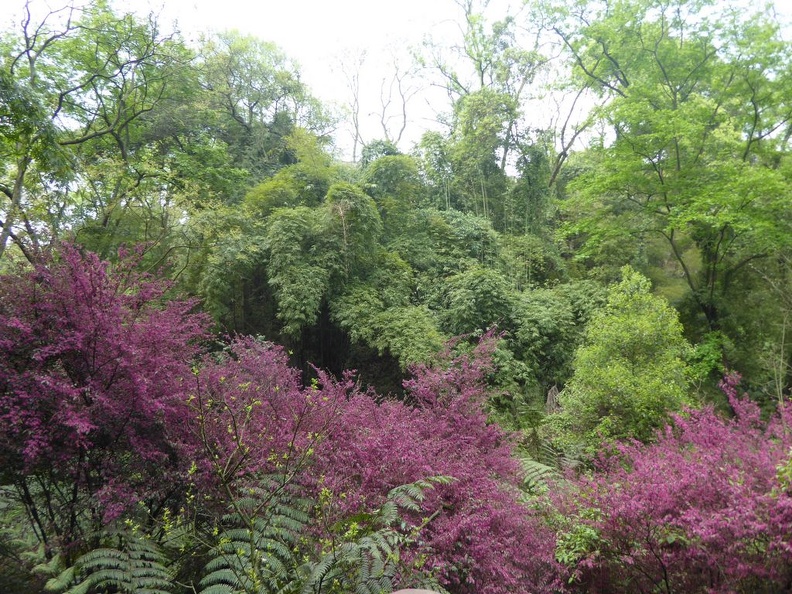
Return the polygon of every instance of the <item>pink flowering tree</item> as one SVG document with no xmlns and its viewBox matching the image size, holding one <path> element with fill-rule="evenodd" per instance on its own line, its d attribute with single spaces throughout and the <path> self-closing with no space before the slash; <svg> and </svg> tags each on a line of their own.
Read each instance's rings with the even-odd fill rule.
<svg viewBox="0 0 792 594">
<path fill-rule="evenodd" d="M 555 494 L 550 515 L 558 536 L 556 556 L 568 569 L 568 577 L 576 590 L 587 592 L 707 592 L 780 592 L 792 589 L 792 491 L 789 476 L 792 436 L 792 407 L 786 402 L 768 422 L 763 422 L 757 405 L 738 397 L 738 375 L 727 375 L 721 385 L 737 415 L 732 419 L 724 419 L 712 409 L 692 410 L 677 416 L 652 445 L 625 443 L 592 474 L 573 481 Z"/>
<path fill-rule="evenodd" d="M 34 532 L 49 554 L 77 551 L 95 531 L 134 509 L 155 516 L 183 497 L 188 472 L 200 449 L 187 423 L 190 414 L 185 389 L 200 342 L 207 334 L 208 319 L 193 312 L 193 301 L 165 300 L 166 285 L 134 271 L 135 257 L 125 257 L 116 267 L 66 244 L 59 253 L 34 268 L 0 278 L 0 473 L 3 485 L 12 485 L 26 510 Z"/>
<path fill-rule="evenodd" d="M 520 467 L 513 455 L 513 441 L 499 426 L 488 423 L 484 407 L 489 391 L 485 379 L 491 371 L 496 338 L 485 337 L 471 354 L 454 357 L 448 352 L 433 365 L 413 367 L 413 378 L 405 383 L 405 403 L 393 401 L 375 402 L 372 398 L 346 387 L 348 404 L 342 411 L 343 422 L 334 426 L 326 447 L 319 455 L 318 464 L 322 467 L 326 485 L 336 496 L 339 508 L 349 515 L 368 505 L 377 505 L 390 487 L 429 476 L 440 475 L 452 477 L 450 484 L 437 487 L 425 501 L 424 512 L 432 518 L 421 534 L 422 550 L 414 553 L 424 569 L 439 577 L 441 583 L 452 592 L 502 593 L 520 591 L 540 592 L 550 589 L 554 578 L 551 535 L 533 522 L 529 510 L 519 502 Z"/>
<path fill-rule="evenodd" d="M 149 588 L 171 589 L 167 541 L 181 533 L 179 549 L 210 556 L 205 575 L 192 584 L 196 589 L 222 587 L 230 575 L 280 587 L 299 579 L 314 583 L 314 592 L 347 592 L 364 575 L 373 592 L 395 585 L 441 585 L 454 593 L 502 594 L 515 591 L 552 591 L 558 574 L 552 535 L 519 500 L 520 468 L 512 456 L 512 438 L 487 420 L 483 409 L 495 340 L 488 336 L 467 356 L 443 355 L 434 365 L 415 368 L 403 401 L 385 399 L 359 389 L 350 373 L 338 379 L 319 372 L 317 381 L 306 387 L 280 347 L 250 338 L 235 339 L 224 352 L 201 355 L 201 342 L 208 337 L 208 318 L 193 312 L 194 302 L 166 299 L 167 285 L 136 272 L 134 256 L 114 266 L 66 245 L 60 253 L 35 268 L 0 278 L 0 471 L 3 485 L 12 487 L 47 555 L 63 561 L 52 588 L 84 587 L 134 592 L 145 576 Z M 186 535 L 191 526 L 199 528 L 200 537 Z M 195 568 L 183 581 L 187 582 L 202 572 Z M 217 535 L 210 554 L 204 545 Z"/>
<path fill-rule="evenodd" d="M 311 531 L 313 542 L 325 552 L 372 529 L 370 515 L 383 507 L 392 489 L 431 477 L 450 477 L 427 492 L 419 508 L 404 515 L 400 570 L 392 576 L 394 584 L 412 585 L 417 576 L 431 576 L 452 592 L 504 593 L 527 589 L 536 592 L 551 590 L 556 575 L 551 533 L 532 518 L 530 510 L 519 502 L 520 469 L 512 454 L 512 441 L 500 428 L 487 422 L 483 407 L 494 339 L 485 339 L 470 355 L 453 358 L 449 355 L 436 365 L 415 368 L 404 402 L 380 398 L 359 390 L 350 375 L 336 380 L 320 372 L 317 384 L 303 389 L 280 348 L 248 339 L 235 342 L 226 357 L 203 365 L 193 403 L 198 406 L 202 438 L 213 461 L 209 470 L 222 478 L 229 497 L 242 493 L 261 476 L 276 474 L 300 485 L 301 491 L 315 502 Z"/>
</svg>

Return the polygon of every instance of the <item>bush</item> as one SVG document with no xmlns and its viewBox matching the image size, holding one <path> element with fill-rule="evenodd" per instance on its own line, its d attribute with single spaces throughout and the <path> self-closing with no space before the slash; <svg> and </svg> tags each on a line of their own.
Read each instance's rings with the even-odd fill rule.
<svg viewBox="0 0 792 594">
<path fill-rule="evenodd" d="M 737 415 L 733 420 L 722 419 L 711 407 L 677 415 L 652 446 L 630 441 L 619 446 L 617 453 L 600 461 L 597 473 L 573 480 L 573 487 L 559 491 L 552 502 L 552 519 L 558 534 L 557 558 L 566 565 L 578 591 L 715 593 L 738 592 L 752 593 L 789 591 L 792 581 L 792 495 L 788 478 L 792 440 L 792 407 L 788 401 L 768 423 L 762 423 L 757 405 L 736 397 L 737 375 L 727 376 L 722 385 Z"/>
</svg>

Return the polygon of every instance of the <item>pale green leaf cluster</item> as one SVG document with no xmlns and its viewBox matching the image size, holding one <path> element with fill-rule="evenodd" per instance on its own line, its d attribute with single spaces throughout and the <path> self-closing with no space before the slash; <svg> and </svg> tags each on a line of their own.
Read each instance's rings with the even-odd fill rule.
<svg viewBox="0 0 792 594">
<path fill-rule="evenodd" d="M 667 422 L 669 413 L 680 410 L 689 400 L 689 377 L 687 361 L 692 351 L 684 336 L 677 312 L 662 298 L 652 294 L 649 280 L 628 267 L 624 267 L 622 281 L 611 288 L 606 309 L 593 317 L 587 326 L 583 344 L 577 350 L 574 362 L 574 375 L 560 395 L 561 411 L 550 416 L 546 430 L 561 447 L 571 447 L 578 443 L 595 449 L 603 441 L 631 438 L 647 441 Z"/>
</svg>

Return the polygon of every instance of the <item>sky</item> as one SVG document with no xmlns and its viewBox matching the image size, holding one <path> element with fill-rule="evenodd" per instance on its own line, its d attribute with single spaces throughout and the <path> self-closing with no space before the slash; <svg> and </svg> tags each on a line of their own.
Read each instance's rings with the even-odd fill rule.
<svg viewBox="0 0 792 594">
<path fill-rule="evenodd" d="M 360 73 L 362 91 L 360 112 L 364 139 L 370 141 L 383 137 L 379 117 L 382 80 L 389 80 L 393 73 L 393 56 L 398 54 L 402 68 L 409 65 L 409 48 L 418 46 L 428 37 L 451 44 L 459 35 L 458 21 L 461 13 L 454 0 L 113 0 L 120 10 L 132 10 L 142 15 L 154 12 L 162 24 L 176 23 L 187 40 L 197 40 L 201 33 L 234 29 L 276 44 L 299 65 L 303 80 L 320 100 L 341 110 L 350 104 L 352 97 L 345 74 L 365 48 L 367 55 Z M 438 105 L 445 108 L 445 96 L 424 87 L 407 105 L 411 122 L 400 143 L 402 150 L 409 150 L 425 130 L 438 128 L 437 120 Z M 0 0 L 0 23 L 10 23 L 24 5 L 24 0 Z M 520 0 L 489 0 L 491 14 L 502 15 L 520 5 Z M 351 132 L 342 126 L 335 136 L 343 155 L 350 159 L 352 147 Z M 777 9 L 788 23 L 792 21 L 792 0 L 775 0 Z M 33 6 L 58 8 L 68 0 L 31 0 Z"/>
<path fill-rule="evenodd" d="M 366 57 L 359 71 L 361 83 L 361 128 L 363 139 L 367 142 L 384 137 L 380 121 L 382 84 L 392 79 L 394 57 L 398 60 L 400 70 L 410 66 L 409 49 L 420 46 L 426 38 L 450 39 L 460 32 L 457 24 L 461 11 L 453 0 L 258 0 L 139 0 L 127 0 L 138 6 L 145 5 L 160 13 L 166 21 L 177 18 L 180 30 L 189 36 L 189 32 L 221 31 L 234 29 L 274 43 L 299 64 L 303 80 L 319 99 L 341 110 L 348 109 L 353 97 L 347 77 L 365 49 Z M 438 105 L 445 107 L 446 95 L 425 88 L 411 100 L 408 109 L 410 122 L 399 143 L 401 150 L 409 150 L 427 129 L 438 129 Z M 336 134 L 336 142 L 345 158 L 352 159 L 352 127 L 342 125 Z M 493 5 L 507 5 L 511 0 L 490 0 Z M 391 119 L 392 136 L 398 131 L 398 123 Z"/>
</svg>

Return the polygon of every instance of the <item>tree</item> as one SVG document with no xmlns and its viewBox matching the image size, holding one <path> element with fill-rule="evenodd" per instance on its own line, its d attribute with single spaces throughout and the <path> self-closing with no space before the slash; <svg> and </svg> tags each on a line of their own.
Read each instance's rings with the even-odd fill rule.
<svg viewBox="0 0 792 594">
<path fill-rule="evenodd" d="M 449 126 L 447 135 L 429 134 L 422 140 L 421 150 L 426 161 L 427 176 L 438 192 L 437 205 L 441 204 L 490 218 L 497 230 L 524 231 L 522 208 L 532 208 L 525 204 L 516 204 L 510 177 L 516 163 L 536 160 L 536 151 L 545 151 L 544 143 L 535 142 L 530 123 L 526 122 L 525 109 L 534 79 L 546 62 L 538 50 L 538 39 L 524 34 L 529 29 L 520 27 L 516 16 L 509 14 L 499 20 L 492 20 L 487 13 L 489 3 L 472 0 L 456 0 L 462 15 L 461 40 L 449 50 L 427 42 L 421 61 L 436 78 L 434 84 L 446 89 L 452 104 L 450 113 L 443 122 Z M 548 167 L 547 178 L 541 182 L 546 192 L 550 173 Z"/>
<path fill-rule="evenodd" d="M 455 105 L 464 97 L 485 90 L 508 99 L 515 107 L 506 119 L 501 134 L 502 141 L 499 147 L 500 169 L 504 170 L 515 139 L 519 136 L 518 126 L 519 110 L 526 90 L 546 61 L 537 50 L 537 40 L 520 38 L 517 18 L 509 13 L 502 20 L 490 21 L 485 13 L 490 2 L 474 0 L 455 0 L 464 21 L 460 29 L 462 36 L 459 44 L 452 46 L 449 58 L 444 50 L 430 42 L 426 44 L 426 55 L 421 58 L 423 63 L 432 68 L 432 72 L 440 77 L 437 84 L 444 87 Z"/>
<path fill-rule="evenodd" d="M 294 291 L 308 297 L 319 269 L 337 268 L 336 255 L 324 245 L 323 232 L 327 222 L 321 204 L 331 186 L 342 179 L 341 170 L 326 151 L 322 140 L 302 128 L 294 128 L 283 142 L 291 161 L 265 180 L 249 189 L 240 203 L 218 200 L 194 211 L 185 232 L 185 243 L 196 248 L 181 257 L 184 286 L 204 299 L 204 305 L 228 331 L 265 335 L 283 341 L 304 325 L 291 326 L 286 310 L 305 308 L 316 311 L 312 301 L 282 299 L 281 317 L 287 329 L 275 318 L 278 307 L 276 293 Z M 304 277 L 307 286 L 299 287 L 299 266 L 309 266 L 311 271 Z M 314 239 L 323 245 L 310 246 Z M 313 312 L 307 319 L 316 320 Z M 285 255 L 281 258 L 278 254 L 282 249 Z"/>
<path fill-rule="evenodd" d="M 409 227 L 415 211 L 424 201 L 424 186 L 420 177 L 416 160 L 410 156 L 395 154 L 383 154 L 367 165 L 362 174 L 362 184 L 366 191 L 376 202 L 382 219 L 387 240 L 403 234 Z"/>
<path fill-rule="evenodd" d="M 573 376 L 575 355 L 584 340 L 586 328 L 592 317 L 602 311 L 605 300 L 605 288 L 590 281 L 577 281 L 546 288 L 539 288 L 523 292 L 517 300 L 514 313 L 516 329 L 510 338 L 511 348 L 517 357 L 530 368 L 541 389 L 542 397 L 555 386 L 564 386 Z"/>
<path fill-rule="evenodd" d="M 644 441 L 650 440 L 665 423 L 670 413 L 680 410 L 688 400 L 688 376 L 686 358 L 690 353 L 690 346 L 684 338 L 676 311 L 663 299 L 651 294 L 649 280 L 626 266 L 622 271 L 622 281 L 610 289 L 606 309 L 592 317 L 587 327 L 583 343 L 574 356 L 574 374 L 559 398 L 562 410 L 549 418 L 549 431 L 558 443 L 566 446 L 582 443 L 595 450 L 603 440 L 632 438 Z"/>
<path fill-rule="evenodd" d="M 228 145 L 236 164 L 248 170 L 254 183 L 262 181 L 292 159 L 284 143 L 295 127 L 301 127 L 318 136 L 325 135 L 330 120 L 317 100 L 312 97 L 302 82 L 296 65 L 274 44 L 234 32 L 226 32 L 205 40 L 201 52 L 201 82 L 213 116 L 210 120 L 216 136 Z"/>
<path fill-rule="evenodd" d="M 74 187 L 83 185 L 84 170 L 78 164 L 83 161 L 96 162 L 96 154 L 105 154 L 104 169 L 93 181 L 91 188 L 101 195 L 102 209 L 96 217 L 109 216 L 115 208 L 122 209 L 149 175 L 134 155 L 137 121 L 162 103 L 172 78 L 190 59 L 176 39 L 161 34 L 153 20 L 141 22 L 130 15 L 118 16 L 102 1 L 83 10 L 70 7 L 49 13 L 40 23 L 35 23 L 27 3 L 19 35 L 6 37 L 1 43 L 6 49 L 0 72 L 0 94 L 3 98 L 0 154 L 9 165 L 1 172 L 0 191 L 5 200 L 0 238 L 0 259 L 11 241 L 31 262 L 46 243 L 70 224 L 69 215 L 85 206 Z"/>
<path fill-rule="evenodd" d="M 496 228 L 501 229 L 503 220 L 503 198 L 509 186 L 503 161 L 507 153 L 505 134 L 508 129 L 507 123 L 516 119 L 518 106 L 514 98 L 506 94 L 488 89 L 484 89 L 462 96 L 455 105 L 455 127 L 450 139 L 449 157 L 455 174 L 454 183 L 461 209 L 494 220 Z"/>
<path fill-rule="evenodd" d="M 556 6 L 554 29 L 566 47 L 581 85 L 593 85 L 607 102 L 596 114 L 605 132 L 591 147 L 591 168 L 570 185 L 568 233 L 583 239 L 582 256 L 593 256 L 600 245 L 617 242 L 639 249 L 654 237 L 663 240 L 675 274 L 684 279 L 704 332 L 728 328 L 729 296 L 746 267 L 788 249 L 792 222 L 788 216 L 789 176 L 785 167 L 792 130 L 790 51 L 772 14 L 759 10 L 749 20 L 735 4 L 712 2 L 633 0 L 620 3 L 570 3 Z"/>
<path fill-rule="evenodd" d="M 185 381 L 192 375 L 191 365 L 207 332 L 208 317 L 193 312 L 195 301 L 164 300 L 167 285 L 135 272 L 133 257 L 112 268 L 94 255 L 67 245 L 60 252 L 28 271 L 4 276 L 0 285 L 0 411 L 2 474 L 3 484 L 11 485 L 27 512 L 30 523 L 48 558 L 58 553 L 73 559 L 99 530 L 120 517 L 144 512 L 154 518 L 183 503 L 190 465 L 195 460 L 197 444 L 190 432 Z"/>
<path fill-rule="evenodd" d="M 476 266 L 446 279 L 441 290 L 443 294 L 442 306 L 439 312 L 443 328 L 452 335 L 483 332 L 493 326 L 506 330 L 512 330 L 516 294 L 504 277 L 495 270 Z"/>
</svg>

